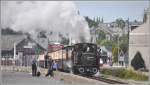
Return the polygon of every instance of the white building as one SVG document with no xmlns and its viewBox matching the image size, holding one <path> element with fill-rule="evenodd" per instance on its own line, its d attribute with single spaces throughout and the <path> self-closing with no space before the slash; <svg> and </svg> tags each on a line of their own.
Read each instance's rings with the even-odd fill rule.
<svg viewBox="0 0 150 85">
<path fill-rule="evenodd" d="M 145 63 L 146 67 L 147 68 L 148 68 L 149 60 L 149 56 L 150 58 L 149 54 L 148 39 L 149 25 L 149 18 L 148 17 L 150 16 L 147 16 L 147 21 L 143 24 L 138 27 L 132 31 L 130 32 L 129 37 L 129 66 L 131 66 L 131 62 L 134 57 L 138 51 L 139 52 L 140 52 Z"/>
</svg>

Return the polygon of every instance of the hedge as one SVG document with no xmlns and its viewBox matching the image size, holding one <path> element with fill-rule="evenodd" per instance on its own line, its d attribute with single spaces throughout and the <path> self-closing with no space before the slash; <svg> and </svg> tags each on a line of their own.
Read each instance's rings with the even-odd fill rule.
<svg viewBox="0 0 150 85">
<path fill-rule="evenodd" d="M 140 81 L 147 81 L 148 80 L 148 76 L 145 75 L 141 72 L 137 72 L 133 70 L 129 69 L 101 69 L 101 73 L 106 75 L 110 75 L 124 79 L 130 79 Z"/>
</svg>

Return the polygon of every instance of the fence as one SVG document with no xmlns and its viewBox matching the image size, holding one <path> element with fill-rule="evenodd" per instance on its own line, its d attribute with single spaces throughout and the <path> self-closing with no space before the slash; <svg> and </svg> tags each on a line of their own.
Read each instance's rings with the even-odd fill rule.
<svg viewBox="0 0 150 85">
<path fill-rule="evenodd" d="M 38 59 L 38 55 L 26 55 L 24 56 L 18 56 L 14 59 L 13 57 L 7 56 L 2 56 L 1 60 L 2 70 L 14 70 L 16 68 L 23 68 L 21 67 L 25 68 L 23 67 L 30 68 L 31 68 L 32 62 L 32 61 L 34 58 Z"/>
</svg>

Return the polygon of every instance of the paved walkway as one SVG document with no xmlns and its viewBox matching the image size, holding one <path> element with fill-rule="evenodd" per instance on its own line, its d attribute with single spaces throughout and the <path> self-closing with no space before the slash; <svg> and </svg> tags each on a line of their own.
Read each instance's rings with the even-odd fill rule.
<svg viewBox="0 0 150 85">
<path fill-rule="evenodd" d="M 67 83 L 62 80 L 58 79 L 57 78 L 57 77 L 54 78 L 41 76 L 39 77 L 32 77 L 32 75 L 30 73 L 22 72 L 4 71 L 2 71 L 2 85 L 70 85 L 70 84 L 71 83 Z M 71 84 L 72 85 L 111 85 L 109 84 L 99 83 L 95 84 L 93 83 L 94 84 L 88 83 L 90 84 L 85 83 L 85 84 L 84 83 L 78 84 L 80 83 L 76 84 L 78 83 L 75 83 Z M 131 82 L 128 84 L 121 84 L 124 85 L 148 85 L 148 82 L 143 83 L 133 82 L 131 84 Z M 74 81 L 76 80 L 75 78 Z M 116 83 L 115 85 L 117 85 Z"/>
<path fill-rule="evenodd" d="M 32 77 L 30 73 L 18 72 L 7 71 L 3 71 L 2 74 L 2 85 L 66 85 L 66 84 L 62 82 L 64 81 L 60 81 L 50 77 L 42 77 L 44 76 L 36 77 Z"/>
</svg>

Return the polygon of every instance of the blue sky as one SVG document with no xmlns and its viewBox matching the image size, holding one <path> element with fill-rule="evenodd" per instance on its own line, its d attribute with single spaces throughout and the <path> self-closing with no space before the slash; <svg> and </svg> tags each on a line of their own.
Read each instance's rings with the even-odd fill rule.
<svg viewBox="0 0 150 85">
<path fill-rule="evenodd" d="M 131 21 L 136 20 L 134 19 L 141 21 L 143 18 L 143 13 L 144 9 L 149 7 L 149 2 L 148 0 L 146 1 L 142 0 L 144 1 L 76 1 L 75 3 L 80 12 L 80 15 L 85 16 L 89 16 L 91 18 L 95 17 L 93 16 L 98 16 L 103 17 L 105 23 L 106 22 L 110 22 L 115 20 L 116 19 L 121 17 L 122 18 L 125 20 L 129 18 L 130 20 Z"/>
</svg>

